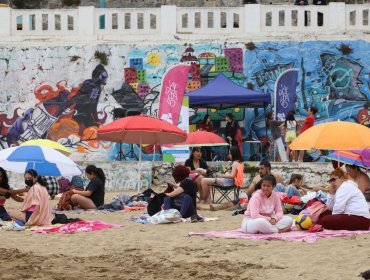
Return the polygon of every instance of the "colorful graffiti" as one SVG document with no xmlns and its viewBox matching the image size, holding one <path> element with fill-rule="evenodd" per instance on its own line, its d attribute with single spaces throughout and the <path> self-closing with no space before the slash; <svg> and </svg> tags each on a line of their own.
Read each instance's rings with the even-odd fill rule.
<svg viewBox="0 0 370 280">
<path fill-rule="evenodd" d="M 35 138 L 48 138 L 62 143 L 74 151 L 72 157 L 77 160 L 102 160 L 115 159 L 119 149 L 125 154 L 137 155 L 141 149 L 146 160 L 157 159 L 161 158 L 160 150 L 151 146 L 134 146 L 131 154 L 131 145 L 121 145 L 96 140 L 96 132 L 98 127 L 114 119 L 131 113 L 142 112 L 153 116 L 158 116 L 158 104 L 163 76 L 167 69 L 180 63 L 191 65 L 186 90 L 193 91 L 205 85 L 221 72 L 238 84 L 262 92 L 270 93 L 273 99 L 275 83 L 280 74 L 288 69 L 295 68 L 299 70 L 298 84 L 295 97 L 290 106 L 295 108 L 298 118 L 306 116 L 308 106 L 318 107 L 317 122 L 321 122 L 339 119 L 349 121 L 358 122 L 370 127 L 370 43 L 363 41 L 320 41 L 318 42 L 263 42 L 255 43 L 255 48 L 250 50 L 242 43 L 228 44 L 203 43 L 191 45 L 163 44 L 143 46 L 127 45 L 112 45 L 61 47 L 0 48 L 0 99 L 3 103 L 0 107 L 0 146 L 4 148 Z M 243 128 L 243 137 L 261 139 L 266 137 L 264 114 L 262 109 L 251 109 L 236 108 L 227 110 L 205 109 L 191 110 L 191 127 L 196 128 L 207 113 L 211 116 L 215 131 L 221 135 L 223 131 L 225 114 L 232 112 Z M 104 66 L 93 55 L 98 50 L 108 56 L 108 64 Z M 339 46 L 346 44 L 352 51 L 346 54 L 341 53 Z M 244 149 L 250 154 L 249 149 Z"/>
</svg>

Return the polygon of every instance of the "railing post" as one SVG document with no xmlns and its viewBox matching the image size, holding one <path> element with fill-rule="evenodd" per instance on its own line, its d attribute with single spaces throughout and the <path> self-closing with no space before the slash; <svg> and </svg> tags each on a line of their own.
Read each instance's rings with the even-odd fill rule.
<svg viewBox="0 0 370 280">
<path fill-rule="evenodd" d="M 256 33 L 261 32 L 261 5 L 259 4 L 248 4 L 244 5 L 244 32 L 247 33 Z"/>
<path fill-rule="evenodd" d="M 328 18 L 329 26 L 329 30 L 331 31 L 335 31 L 339 33 L 345 32 L 346 28 L 346 14 L 345 3 L 343 2 L 330 2 L 329 5 L 329 20 Z"/>
<path fill-rule="evenodd" d="M 91 36 L 96 35 L 95 28 L 96 28 L 95 23 L 95 8 L 92 6 L 79 6 L 78 9 L 78 30 L 79 36 Z"/>
<path fill-rule="evenodd" d="M 5 7 L 0 7 L 0 37 L 9 37 L 11 34 L 11 8 Z"/>
<path fill-rule="evenodd" d="M 160 25 L 162 35 L 175 35 L 177 31 L 177 7 L 174 5 L 162 5 L 161 8 L 160 22 L 161 26 Z"/>
</svg>

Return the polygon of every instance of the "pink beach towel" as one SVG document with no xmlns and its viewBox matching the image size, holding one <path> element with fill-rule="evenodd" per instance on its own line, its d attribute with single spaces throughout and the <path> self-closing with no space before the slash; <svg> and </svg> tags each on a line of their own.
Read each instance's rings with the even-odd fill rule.
<svg viewBox="0 0 370 280">
<path fill-rule="evenodd" d="M 102 230 L 108 228 L 117 228 L 122 226 L 123 225 L 115 224 L 110 224 L 100 221 L 78 221 L 80 222 L 75 222 L 66 224 L 58 227 L 51 228 L 37 229 L 33 230 L 34 232 L 39 233 L 67 233 L 86 232 L 97 231 Z"/>
<path fill-rule="evenodd" d="M 226 238 L 238 239 L 261 240 L 281 240 L 300 241 L 304 241 L 308 243 L 313 243 L 319 238 L 341 237 L 357 235 L 362 234 L 369 234 L 370 230 L 366 231 L 357 231 L 335 230 L 326 230 L 319 232 L 313 232 L 293 230 L 289 232 L 284 233 L 264 234 L 249 234 L 244 232 L 240 229 L 236 229 L 238 230 L 222 231 L 219 232 L 215 231 L 199 233 L 195 232 L 190 232 L 189 236 L 217 237 Z"/>
</svg>

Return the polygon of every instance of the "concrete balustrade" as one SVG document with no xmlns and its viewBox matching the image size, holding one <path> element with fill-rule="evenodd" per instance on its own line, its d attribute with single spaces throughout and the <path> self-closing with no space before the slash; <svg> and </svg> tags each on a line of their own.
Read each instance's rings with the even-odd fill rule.
<svg viewBox="0 0 370 280">
<path fill-rule="evenodd" d="M 347 5 L 343 3 L 331 3 L 325 6 L 261 5 L 257 4 L 241 7 L 207 8 L 164 6 L 157 8 L 119 8 L 106 9 L 82 6 L 75 9 L 57 9 L 19 10 L 8 8 L 0 8 L 0 37 L 2 41 L 17 41 L 46 38 L 71 38 L 78 41 L 89 40 L 105 40 L 134 41 L 140 38 L 172 39 L 185 34 L 188 39 L 204 37 L 204 35 L 215 36 L 232 36 L 241 38 L 255 34 L 262 36 L 278 34 L 339 34 L 356 31 L 364 32 L 370 31 L 369 20 L 370 4 L 356 5 Z"/>
</svg>

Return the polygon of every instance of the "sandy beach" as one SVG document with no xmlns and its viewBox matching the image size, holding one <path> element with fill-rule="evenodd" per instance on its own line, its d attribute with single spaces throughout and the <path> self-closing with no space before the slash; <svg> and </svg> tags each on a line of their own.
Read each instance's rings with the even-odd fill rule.
<svg viewBox="0 0 370 280">
<path fill-rule="evenodd" d="M 369 243 L 370 235 L 321 239 L 312 244 L 303 242 L 281 241 L 253 241 L 249 240 L 193 237 L 188 236 L 189 232 L 219 231 L 235 229 L 240 226 L 242 215 L 231 216 L 231 212 L 225 211 L 211 212 L 201 210 L 201 214 L 207 217 L 218 217 L 220 220 L 201 223 L 192 223 L 184 222 L 166 225 L 137 224 L 128 220 L 131 215 L 138 215 L 145 211 L 126 213 L 120 211 L 115 213 L 97 214 L 85 212 L 80 214 L 68 215 L 69 219 L 76 217 L 86 220 L 98 220 L 123 225 L 123 227 L 85 233 L 65 234 L 40 234 L 29 231 L 17 232 L 0 231 L 2 241 L 0 254 L 2 266 L 1 279 L 150 279 L 317 279 L 358 279 L 359 273 L 370 268 L 370 250 Z M 15 208 L 20 205 L 10 199 L 6 204 L 7 208 Z M 107 202 L 118 193 L 106 193 Z M 54 199 L 53 204 L 58 203 Z"/>
</svg>

